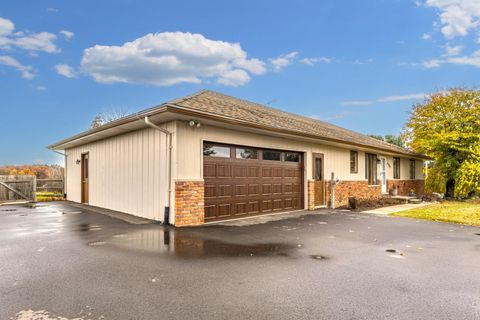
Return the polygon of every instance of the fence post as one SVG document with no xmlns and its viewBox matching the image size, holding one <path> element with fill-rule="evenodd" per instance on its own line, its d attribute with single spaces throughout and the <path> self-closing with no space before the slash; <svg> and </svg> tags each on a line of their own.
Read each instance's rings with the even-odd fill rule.
<svg viewBox="0 0 480 320">
<path fill-rule="evenodd" d="M 36 176 L 34 176 L 33 183 L 33 201 L 36 202 L 37 202 L 37 197 L 36 193 L 37 189 L 37 180 Z"/>
</svg>

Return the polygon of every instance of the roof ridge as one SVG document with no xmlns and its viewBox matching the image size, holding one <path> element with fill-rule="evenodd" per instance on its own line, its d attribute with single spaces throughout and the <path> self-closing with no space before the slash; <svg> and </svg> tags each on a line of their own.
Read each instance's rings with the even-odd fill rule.
<svg viewBox="0 0 480 320">
<path fill-rule="evenodd" d="M 307 116 L 297 114 L 279 109 L 275 108 L 252 101 L 246 99 L 240 98 L 226 94 L 216 91 L 205 89 L 186 97 L 177 100 L 180 100 L 174 103 L 182 102 L 190 99 L 202 94 L 206 93 L 210 93 L 221 96 L 225 97 L 264 108 L 271 110 L 275 112 L 280 112 L 286 115 L 291 116 L 313 123 L 318 123 L 324 125 L 333 127 L 352 134 L 359 135 L 372 141 L 373 142 L 379 143 L 405 151 L 414 152 L 407 148 L 403 147 L 381 140 L 372 137 L 362 133 L 355 131 L 324 121 L 318 119 L 314 119 Z"/>
<path fill-rule="evenodd" d="M 165 104 L 176 104 L 193 98 L 204 93 L 209 92 L 214 92 L 212 91 L 207 89 L 203 89 L 189 95 L 178 98 L 165 102 Z"/>
</svg>

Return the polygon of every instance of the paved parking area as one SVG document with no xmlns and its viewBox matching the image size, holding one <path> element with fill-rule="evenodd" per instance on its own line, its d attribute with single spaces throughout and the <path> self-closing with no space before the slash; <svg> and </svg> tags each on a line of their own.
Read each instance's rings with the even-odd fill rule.
<svg viewBox="0 0 480 320">
<path fill-rule="evenodd" d="M 158 224 L 134 225 L 94 212 L 59 202 L 36 208 L 0 206 L 0 319 L 145 319 L 480 319 L 480 228 L 394 217 L 342 212 L 323 211 L 252 225 L 235 226 L 215 225 L 199 228 L 166 228 Z"/>
</svg>

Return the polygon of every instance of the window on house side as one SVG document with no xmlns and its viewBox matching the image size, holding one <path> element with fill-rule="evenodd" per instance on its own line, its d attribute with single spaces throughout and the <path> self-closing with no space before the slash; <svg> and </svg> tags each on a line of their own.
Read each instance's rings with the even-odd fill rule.
<svg viewBox="0 0 480 320">
<path fill-rule="evenodd" d="M 401 158 L 395 157 L 393 159 L 393 178 L 396 179 L 400 179 L 400 159 Z"/>
<path fill-rule="evenodd" d="M 376 185 L 377 183 L 377 156 L 376 154 L 372 154 L 366 153 L 365 158 L 365 177 L 368 181 L 369 186 L 370 185 Z"/>
<path fill-rule="evenodd" d="M 415 164 L 415 160 L 411 159 L 410 162 L 410 179 L 415 179 L 415 170 L 416 172 Z"/>
<path fill-rule="evenodd" d="M 358 173 L 358 152 L 356 151 L 350 151 L 350 173 Z"/>
</svg>

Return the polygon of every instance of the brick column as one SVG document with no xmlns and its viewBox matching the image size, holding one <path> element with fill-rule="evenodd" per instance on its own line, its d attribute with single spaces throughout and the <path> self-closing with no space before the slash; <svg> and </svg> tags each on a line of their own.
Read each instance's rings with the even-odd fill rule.
<svg viewBox="0 0 480 320">
<path fill-rule="evenodd" d="M 175 226 L 194 226 L 204 224 L 204 181 L 175 181 Z"/>
<path fill-rule="evenodd" d="M 308 180 L 307 183 L 307 188 L 308 210 L 314 210 L 315 208 L 315 196 L 314 181 L 312 180 Z"/>
</svg>

